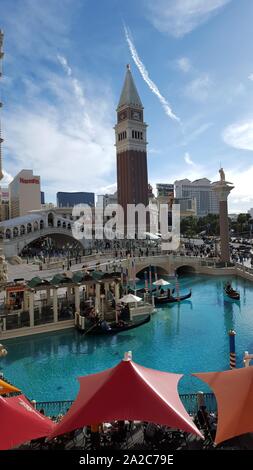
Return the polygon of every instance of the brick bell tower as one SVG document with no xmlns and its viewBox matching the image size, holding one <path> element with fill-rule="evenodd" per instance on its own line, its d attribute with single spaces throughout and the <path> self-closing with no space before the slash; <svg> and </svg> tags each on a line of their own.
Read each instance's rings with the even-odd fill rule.
<svg viewBox="0 0 253 470">
<path fill-rule="evenodd" d="M 124 209 L 124 214 L 126 214 L 127 204 L 136 204 L 141 203 L 148 206 L 148 186 L 146 140 L 146 131 L 147 125 L 143 119 L 143 107 L 135 85 L 132 76 L 129 65 L 127 65 L 126 75 L 117 110 L 117 123 L 115 127 L 116 148 L 117 156 L 117 180 L 118 202 Z"/>
</svg>

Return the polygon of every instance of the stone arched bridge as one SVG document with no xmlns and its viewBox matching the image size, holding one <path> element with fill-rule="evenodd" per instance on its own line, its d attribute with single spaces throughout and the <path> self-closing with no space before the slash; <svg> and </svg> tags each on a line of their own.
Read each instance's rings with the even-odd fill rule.
<svg viewBox="0 0 253 470">
<path fill-rule="evenodd" d="M 121 263 L 123 267 L 128 268 L 131 277 L 133 277 L 133 273 L 138 276 L 138 273 L 149 269 L 149 266 L 155 266 L 159 275 L 174 275 L 179 269 L 183 269 L 198 272 L 207 272 L 209 267 L 214 267 L 215 263 L 215 259 L 205 259 L 196 257 L 180 256 L 176 253 L 171 255 L 163 254 L 155 256 L 143 257 L 134 257 L 134 264 L 132 258 L 125 260 Z"/>
</svg>

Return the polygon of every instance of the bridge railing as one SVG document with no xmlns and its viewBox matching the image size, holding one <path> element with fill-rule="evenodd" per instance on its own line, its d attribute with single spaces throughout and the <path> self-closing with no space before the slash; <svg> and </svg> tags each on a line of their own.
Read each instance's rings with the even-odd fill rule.
<svg viewBox="0 0 253 470">
<path fill-rule="evenodd" d="M 251 267 L 246 266 L 239 263 L 235 263 L 235 266 L 237 270 L 245 272 L 253 275 L 253 268 Z"/>
<path fill-rule="evenodd" d="M 36 410 L 44 409 L 45 415 L 50 416 L 56 416 L 60 414 L 65 414 L 72 404 L 73 404 L 74 400 L 68 400 L 64 401 L 48 401 L 36 402 Z M 194 393 L 190 394 L 180 394 L 180 398 L 188 412 L 192 414 L 197 413 L 198 409 L 197 394 Z M 205 404 L 209 412 L 217 412 L 217 405 L 215 397 L 213 393 L 204 393 L 203 395 Z"/>
</svg>

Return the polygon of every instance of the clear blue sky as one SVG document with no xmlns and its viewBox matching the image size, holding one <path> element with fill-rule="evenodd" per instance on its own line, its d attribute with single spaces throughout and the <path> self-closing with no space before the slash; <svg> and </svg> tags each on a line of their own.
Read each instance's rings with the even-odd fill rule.
<svg viewBox="0 0 253 470">
<path fill-rule="evenodd" d="M 99 194 L 114 188 L 116 180 L 116 165 L 114 139 L 115 110 L 123 83 L 126 63 L 130 63 L 135 82 L 145 109 L 145 119 L 148 125 L 148 156 L 149 180 L 153 186 L 158 182 L 172 182 L 176 179 L 208 177 L 212 180 L 218 179 L 218 170 L 221 163 L 225 170 L 227 179 L 236 184 L 230 199 L 230 212 L 245 210 L 253 206 L 253 67 L 252 44 L 253 0 L 53 0 L 0 0 L 1 26 L 5 34 L 4 78 L 2 82 L 4 155 L 5 182 L 23 168 L 32 168 L 41 178 L 47 201 L 55 202 L 56 191 L 94 191 Z M 136 54 L 145 68 L 136 65 Z M 153 81 L 147 84 L 147 75 Z"/>
</svg>

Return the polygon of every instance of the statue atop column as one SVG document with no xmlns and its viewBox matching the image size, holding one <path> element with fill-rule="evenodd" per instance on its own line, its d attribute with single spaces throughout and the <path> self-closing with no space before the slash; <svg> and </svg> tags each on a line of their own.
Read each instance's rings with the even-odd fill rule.
<svg viewBox="0 0 253 470">
<path fill-rule="evenodd" d="M 220 181 L 225 182 L 225 173 L 223 169 L 224 168 L 220 168 L 219 172 L 220 174 Z"/>
</svg>

